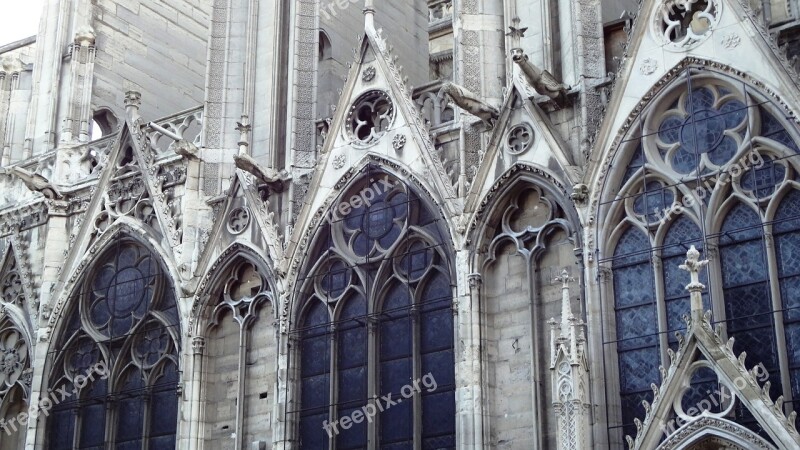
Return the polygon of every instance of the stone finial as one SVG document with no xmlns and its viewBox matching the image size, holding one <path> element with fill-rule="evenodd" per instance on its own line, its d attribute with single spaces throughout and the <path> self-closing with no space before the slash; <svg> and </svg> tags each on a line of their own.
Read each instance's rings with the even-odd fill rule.
<svg viewBox="0 0 800 450">
<path fill-rule="evenodd" d="M 525 32 L 529 29 L 526 27 L 520 27 L 521 21 L 519 17 L 514 17 L 512 20 L 512 26 L 508 27 L 510 31 L 505 35 L 510 37 L 512 42 L 512 47 L 520 47 L 521 39 L 525 36 Z"/>
<path fill-rule="evenodd" d="M 8 74 L 21 72 L 23 66 L 22 61 L 18 58 L 10 55 L 3 58 L 0 66 L 2 71 Z"/>
<path fill-rule="evenodd" d="M 74 38 L 74 43 L 78 45 L 83 47 L 92 46 L 95 44 L 96 36 L 94 30 L 89 26 L 81 26 L 76 32 Z"/>
<path fill-rule="evenodd" d="M 692 312 L 699 311 L 702 315 L 703 309 L 702 297 L 701 292 L 707 287 L 699 282 L 699 276 L 700 270 L 708 264 L 709 260 L 700 260 L 700 253 L 693 244 L 687 252 L 687 258 L 684 263 L 678 267 L 690 273 L 690 283 L 685 287 L 691 294 L 691 308 Z"/>
<path fill-rule="evenodd" d="M 375 11 L 374 0 L 365 0 L 365 5 L 363 11 L 365 18 L 365 30 L 374 30 L 374 19 Z"/>
<path fill-rule="evenodd" d="M 564 269 L 559 277 L 558 277 L 553 281 L 562 282 L 562 290 L 561 335 L 562 338 L 568 338 L 570 335 L 571 321 L 574 317 L 571 307 L 569 287 L 569 283 L 575 279 L 570 277 L 566 269 Z"/>
<path fill-rule="evenodd" d="M 131 90 L 126 92 L 124 102 L 126 109 L 126 111 L 131 118 L 135 120 L 138 116 L 138 111 L 141 105 L 141 92 Z"/>
</svg>

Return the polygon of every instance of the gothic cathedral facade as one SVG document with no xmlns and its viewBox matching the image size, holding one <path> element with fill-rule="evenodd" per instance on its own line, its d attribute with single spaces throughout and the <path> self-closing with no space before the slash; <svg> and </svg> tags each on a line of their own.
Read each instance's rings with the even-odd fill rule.
<svg viewBox="0 0 800 450">
<path fill-rule="evenodd" d="M 0 450 L 148 449 L 381 450 L 800 449 L 800 30 L 800 0 L 45 0 L 38 35 L 0 47 Z"/>
</svg>

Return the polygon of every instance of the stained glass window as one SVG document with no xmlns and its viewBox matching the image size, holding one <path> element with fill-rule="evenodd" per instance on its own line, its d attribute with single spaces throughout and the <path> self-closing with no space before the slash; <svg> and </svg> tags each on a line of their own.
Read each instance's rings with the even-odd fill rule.
<svg viewBox="0 0 800 450">
<path fill-rule="evenodd" d="M 162 270 L 156 256 L 142 245 L 120 236 L 112 248 L 103 253 L 78 292 L 73 297 L 70 312 L 65 318 L 65 329 L 59 338 L 49 384 L 52 390 L 70 393 L 69 397 L 55 406 L 48 422 L 48 449 L 104 449 L 109 443 L 118 449 L 173 449 L 176 444 L 178 388 L 178 315 L 172 283 Z"/>
<path fill-rule="evenodd" d="M 334 209 L 329 223 L 323 227 L 300 297 L 307 298 L 296 333 L 300 341 L 300 444 L 302 448 L 373 449 L 455 449 L 455 367 L 452 287 L 446 242 L 436 214 L 413 191 L 393 177 L 368 166 L 366 176 L 354 184 L 343 197 L 347 206 Z M 377 435 L 376 442 L 367 442 L 370 431 Z"/>
<path fill-rule="evenodd" d="M 688 248 L 694 245 L 711 263 L 702 273 L 704 310 L 714 310 L 713 322 L 723 322 L 726 335 L 735 337 L 735 353 L 746 351 L 748 368 L 762 362 L 769 376 L 772 399 L 784 395 L 784 414 L 800 409 L 800 302 L 800 206 L 800 192 L 795 188 L 800 167 L 797 130 L 774 103 L 744 83 L 691 68 L 636 119 L 624 141 L 625 166 L 616 171 L 617 179 L 604 197 L 609 222 L 600 241 L 613 241 L 612 236 L 623 230 L 614 247 L 606 249 L 604 263 L 612 269 L 614 320 L 605 345 L 616 348 L 621 406 L 611 427 L 612 440 L 637 433 L 632 419 L 646 417 L 640 401 L 649 397 L 649 384 L 662 382 L 656 367 L 667 364 L 663 345 L 677 349 L 676 331 L 686 330 L 682 317 L 689 313 L 688 274 L 677 267 L 684 262 Z M 714 376 L 698 371 L 682 401 L 690 403 L 718 382 Z M 738 402 L 734 418 L 763 435 L 754 419 Z M 788 367 L 791 386 L 783 386 L 781 367 Z M 774 235 L 774 245 L 770 245 L 769 231 Z M 779 295 L 772 286 L 780 284 Z"/>
</svg>

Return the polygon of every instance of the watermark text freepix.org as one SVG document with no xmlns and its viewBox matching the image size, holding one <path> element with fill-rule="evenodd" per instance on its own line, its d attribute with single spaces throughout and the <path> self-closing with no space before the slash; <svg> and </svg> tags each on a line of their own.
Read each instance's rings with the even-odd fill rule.
<svg viewBox="0 0 800 450">
<path fill-rule="evenodd" d="M 331 422 L 323 421 L 323 428 L 327 433 L 330 438 L 340 433 L 339 426 L 343 430 L 348 430 L 355 424 L 360 424 L 366 419 L 368 423 L 372 422 L 379 412 L 383 412 L 396 405 L 402 403 L 404 399 L 409 399 L 422 392 L 423 388 L 429 393 L 433 392 L 439 387 L 433 375 L 430 372 L 419 379 L 415 380 L 410 384 L 403 386 L 400 390 L 400 397 L 393 396 L 391 392 L 385 395 L 375 399 L 375 401 L 367 404 L 349 414 Z"/>
<path fill-rule="evenodd" d="M 367 187 L 341 202 L 333 211 L 332 219 L 337 221 L 347 216 L 355 209 L 365 206 L 368 208 L 372 206 L 373 202 L 378 196 L 391 190 L 399 181 L 393 183 L 389 178 L 388 175 L 384 175 L 382 178 L 370 180 L 371 184 Z"/>
<path fill-rule="evenodd" d="M 75 395 L 82 389 L 88 385 L 90 381 L 94 381 L 96 377 L 105 381 L 109 376 L 109 370 L 107 366 L 103 361 L 88 368 L 85 375 L 78 375 L 74 377 L 73 384 L 74 388 L 70 391 L 66 385 L 54 390 L 49 388 L 46 393 L 42 393 L 43 397 L 37 402 L 30 405 L 28 411 L 21 412 L 9 420 L 4 419 L 0 419 L 0 428 L 9 436 L 14 433 L 19 429 L 28 425 L 29 420 L 35 419 L 41 415 L 48 416 L 51 409 Z"/>
</svg>

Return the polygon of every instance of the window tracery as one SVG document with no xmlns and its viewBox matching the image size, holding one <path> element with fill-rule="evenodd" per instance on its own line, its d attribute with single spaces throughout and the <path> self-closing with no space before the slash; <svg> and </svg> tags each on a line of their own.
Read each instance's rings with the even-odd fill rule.
<svg viewBox="0 0 800 450">
<path fill-rule="evenodd" d="M 49 379 L 50 389 L 69 393 L 68 397 L 54 407 L 48 420 L 47 449 L 101 448 L 109 442 L 117 448 L 174 449 L 177 424 L 178 354 L 179 350 L 178 313 L 171 282 L 154 254 L 135 241 L 120 237 L 116 246 L 104 252 L 72 300 L 73 305 L 54 348 Z"/>
<path fill-rule="evenodd" d="M 334 208 L 328 223 L 320 230 L 315 253 L 303 284 L 299 319 L 294 334 L 299 342 L 299 435 L 302 448 L 360 449 L 365 448 L 455 448 L 455 403 L 453 301 L 447 249 L 447 237 L 441 234 L 438 216 L 405 184 L 375 168 L 367 167 L 364 176 L 342 197 L 349 208 Z M 436 389 L 421 390 L 409 397 L 403 395 L 405 389 L 428 373 L 435 378 Z M 379 411 L 369 419 L 342 425 L 365 407 Z M 367 441 L 374 432 L 375 440 Z"/>
<path fill-rule="evenodd" d="M 770 376 L 772 398 L 784 395 L 784 413 L 800 408 L 800 329 L 797 325 L 800 281 L 794 266 L 800 252 L 800 161 L 796 127 L 783 120 L 769 101 L 743 83 L 688 68 L 637 121 L 625 141 L 627 165 L 616 171 L 615 192 L 610 190 L 601 208 L 608 219 L 608 256 L 599 261 L 613 270 L 613 281 L 607 293 L 613 296 L 613 326 L 605 337 L 605 349 L 616 355 L 616 364 L 606 364 L 606 372 L 618 374 L 619 385 L 608 393 L 621 399 L 620 410 L 610 410 L 613 425 L 609 428 L 613 439 L 636 434 L 632 419 L 645 417 L 642 400 L 652 401 L 651 383 L 660 383 L 659 365 L 667 366 L 666 351 L 678 345 L 674 332 L 686 329 L 681 317 L 689 312 L 685 275 L 678 268 L 691 244 L 710 255 L 711 267 L 703 282 L 708 288 L 703 297 L 706 309 L 713 311 L 714 321 L 723 324 L 728 336 L 736 337 L 734 352 L 747 351 L 749 363 L 763 362 Z M 720 382 L 706 370 L 698 370 L 687 383 L 683 402 L 692 405 Z M 762 432 L 741 402 L 736 402 L 731 413 L 736 421 Z"/>
</svg>

